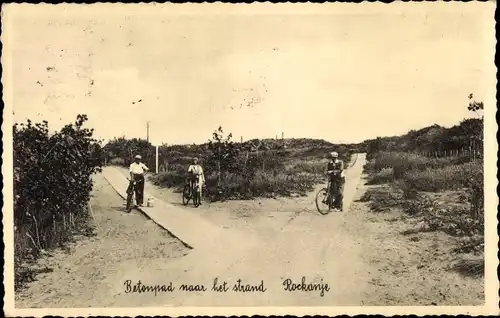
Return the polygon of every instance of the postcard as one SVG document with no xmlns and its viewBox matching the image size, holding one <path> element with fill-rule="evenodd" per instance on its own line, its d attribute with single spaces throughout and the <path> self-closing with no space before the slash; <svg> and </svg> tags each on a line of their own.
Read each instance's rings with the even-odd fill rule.
<svg viewBox="0 0 500 318">
<path fill-rule="evenodd" d="M 494 2 L 397 2 L 389 3 L 137 4 L 4 4 L 2 9 L 3 159 L 2 168 L 5 316 L 259 315 L 456 314 L 483 315 L 498 314 L 497 151 L 495 38 Z"/>
</svg>

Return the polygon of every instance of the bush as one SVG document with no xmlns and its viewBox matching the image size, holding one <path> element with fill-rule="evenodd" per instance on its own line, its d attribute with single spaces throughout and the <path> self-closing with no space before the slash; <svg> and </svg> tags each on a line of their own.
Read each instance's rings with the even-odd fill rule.
<svg viewBox="0 0 500 318">
<path fill-rule="evenodd" d="M 267 194 L 272 196 L 277 195 L 289 196 L 293 193 L 304 195 L 307 191 L 311 191 L 315 182 L 314 176 L 307 174 L 296 174 L 276 173 L 272 173 L 261 171 L 260 170 L 250 182 L 250 191 L 253 196 L 264 196 Z"/>
<path fill-rule="evenodd" d="M 435 210 L 437 206 L 435 202 L 426 197 L 417 196 L 417 197 L 404 200 L 402 205 L 405 212 L 410 215 L 414 216 L 419 215 L 426 212 Z M 434 228 L 433 224 L 429 223 L 429 227 L 432 229 Z"/>
<path fill-rule="evenodd" d="M 64 126 L 59 132 L 49 135 L 48 125 L 46 121 L 34 124 L 29 119 L 27 124 L 15 124 L 13 128 L 14 170 L 14 220 L 15 261 L 16 269 L 21 267 L 21 263 L 39 256 L 40 252 L 44 250 L 66 242 L 70 237 L 74 230 L 78 228 L 77 221 L 85 218 L 92 187 L 91 175 L 99 171 L 104 157 L 99 142 L 92 138 L 93 131 L 82 127 L 87 119 L 87 115 L 78 115 L 76 123 Z"/>
<path fill-rule="evenodd" d="M 167 171 L 159 173 L 150 177 L 151 182 L 155 185 L 170 188 L 181 188 L 184 183 L 185 175 L 187 174 L 183 173 L 180 173 L 176 171 L 167 170 Z"/>
<path fill-rule="evenodd" d="M 251 199 L 257 197 L 264 197 L 289 196 L 293 193 L 300 195 L 304 195 L 308 191 L 312 190 L 315 180 L 314 176 L 305 174 L 301 175 L 289 175 L 285 173 L 276 171 L 272 172 L 262 171 L 258 171 L 251 178 L 247 178 L 243 175 L 235 173 L 226 173 L 221 176 L 220 184 L 217 184 L 217 175 L 214 173 L 208 175 L 206 182 L 206 196 L 214 200 L 222 198 L 227 199 Z"/>
<path fill-rule="evenodd" d="M 382 152 L 375 155 L 375 156 L 366 167 L 369 172 L 378 172 L 383 169 L 392 168 L 394 177 L 397 179 L 402 177 L 406 171 L 420 170 L 424 170 L 428 168 L 433 168 L 444 167 L 452 163 L 452 159 L 442 158 L 428 158 L 417 154 L 401 152 Z"/>
<path fill-rule="evenodd" d="M 432 206 L 424 211 L 424 221 L 429 225 L 430 229 L 437 230 L 441 230 L 446 233 L 453 236 L 472 236 L 477 235 L 484 236 L 484 218 L 482 214 L 478 217 L 471 215 L 470 209 L 462 207 L 440 207 L 434 204 Z"/>
<path fill-rule="evenodd" d="M 478 162 L 471 162 L 466 164 L 456 165 L 452 165 L 440 168 L 430 168 L 423 170 L 413 170 L 405 173 L 403 179 L 408 186 L 416 190 L 434 192 L 446 190 L 457 190 L 463 188 L 471 188 L 475 180 L 482 180 L 482 164 Z"/>
<path fill-rule="evenodd" d="M 314 185 L 317 181 L 317 176 L 312 174 L 304 173 L 288 173 L 284 171 L 280 171 L 276 169 L 268 171 L 258 170 L 251 175 L 246 175 L 238 173 L 225 172 L 221 174 L 220 183 L 216 171 L 211 171 L 205 172 L 206 184 L 205 196 L 213 200 L 222 199 L 251 199 L 257 197 L 275 197 L 279 195 L 285 196 L 289 196 L 293 193 L 300 195 L 304 195 L 307 191 L 311 191 Z M 155 175 L 150 178 L 153 184 L 165 187 L 179 189 L 183 187 L 186 174 L 184 166 L 169 166 L 169 170 Z"/>
<path fill-rule="evenodd" d="M 121 138 L 116 138 L 108 142 L 104 147 L 104 151 L 109 162 L 112 163 L 113 159 L 120 163 L 120 165 L 128 166 L 132 163 L 135 155 L 139 154 L 143 157 L 142 161 L 153 171 L 155 170 L 155 163 L 156 165 L 155 156 L 155 150 L 153 146 L 148 141 L 141 139 L 134 138 L 132 139 L 126 139 L 123 137 L 119 137 Z"/>
<path fill-rule="evenodd" d="M 372 175 L 370 180 L 367 184 L 382 184 L 387 183 L 393 181 L 394 177 L 393 175 L 394 173 L 393 168 L 382 168 L 380 171 L 376 172 Z"/>
<path fill-rule="evenodd" d="M 304 160 L 300 160 L 290 166 L 287 170 L 287 172 L 291 174 L 304 173 L 314 174 L 319 176 L 319 175 L 323 176 L 326 170 L 327 162 L 326 160 L 319 161 L 317 160 L 306 161 Z"/>
<path fill-rule="evenodd" d="M 111 158 L 113 159 L 109 160 L 109 164 L 114 165 L 125 166 L 125 162 L 123 158 L 122 158 L 116 157 L 118 158 Z"/>
<path fill-rule="evenodd" d="M 402 198 L 400 193 L 396 189 L 384 187 L 385 188 L 372 188 L 367 190 L 360 199 L 361 202 L 369 202 L 368 205 L 371 211 L 376 212 L 388 212 L 391 208 L 400 206 L 402 202 Z"/>
</svg>

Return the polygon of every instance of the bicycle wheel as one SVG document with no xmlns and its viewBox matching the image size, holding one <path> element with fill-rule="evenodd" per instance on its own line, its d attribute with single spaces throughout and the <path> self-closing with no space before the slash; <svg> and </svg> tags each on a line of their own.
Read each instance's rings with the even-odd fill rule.
<svg viewBox="0 0 500 318">
<path fill-rule="evenodd" d="M 200 204 L 200 193 L 199 189 L 195 189 L 197 190 L 194 190 L 193 197 L 193 203 L 195 207 L 198 207 Z"/>
<path fill-rule="evenodd" d="M 328 192 L 326 188 L 321 188 L 323 189 L 319 190 L 316 196 L 316 201 L 315 199 L 317 209 L 320 214 L 325 215 L 329 213 L 330 211 L 330 199 L 328 196 Z"/>
<path fill-rule="evenodd" d="M 184 187 L 182 196 L 183 204 L 183 205 L 187 205 L 189 203 L 190 197 L 190 188 L 189 184 L 186 184 Z"/>
<path fill-rule="evenodd" d="M 132 210 L 133 204 L 133 199 L 134 195 L 132 191 L 127 194 L 126 208 L 126 212 L 130 212 Z"/>
</svg>

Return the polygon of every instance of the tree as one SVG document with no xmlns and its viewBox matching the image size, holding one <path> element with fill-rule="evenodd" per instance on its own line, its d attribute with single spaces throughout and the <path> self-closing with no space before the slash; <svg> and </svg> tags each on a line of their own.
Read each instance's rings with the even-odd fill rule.
<svg viewBox="0 0 500 318">
<path fill-rule="evenodd" d="M 377 137 L 376 139 L 366 141 L 367 145 L 367 155 L 368 159 L 373 157 L 377 152 L 382 151 L 382 139 L 381 137 Z"/>
<path fill-rule="evenodd" d="M 14 187 L 14 220 L 16 229 L 15 242 L 21 242 L 28 237 L 31 250 L 18 251 L 17 257 L 21 258 L 32 252 L 36 256 L 38 252 L 52 246 L 58 241 L 64 241 L 70 233 L 68 225 L 74 226 L 74 217 L 79 216 L 86 211 L 93 185 L 91 175 L 101 170 L 102 156 L 100 141 L 93 138 L 93 130 L 82 127 L 87 120 L 87 115 L 78 115 L 76 121 L 63 127 L 60 131 L 50 134 L 47 121 L 33 124 L 30 120 L 25 124 L 13 125 Z"/>
<path fill-rule="evenodd" d="M 129 164 L 133 161 L 133 157 L 138 154 L 142 155 L 143 159 L 147 164 L 151 164 L 151 160 L 154 155 L 154 148 L 151 143 L 146 140 L 142 139 L 135 138 L 131 139 L 127 139 L 124 137 L 119 137 L 121 138 L 116 138 L 107 143 L 104 147 L 104 151 L 106 152 L 110 159 L 117 158 L 122 158 L 125 165 Z"/>
<path fill-rule="evenodd" d="M 226 172 L 236 172 L 238 168 L 238 163 L 237 159 L 239 151 L 235 146 L 232 140 L 231 141 L 232 135 L 230 132 L 227 136 L 224 136 L 224 132 L 221 126 L 212 134 L 212 139 L 208 141 L 208 145 L 209 155 L 205 164 L 210 168 L 214 169 L 217 173 L 217 180 L 219 185 L 220 183 L 221 173 Z"/>
<path fill-rule="evenodd" d="M 484 109 L 484 103 L 481 101 L 476 101 L 472 93 L 468 97 L 469 99 L 468 110 L 474 112 L 479 118 L 475 120 L 471 119 L 462 121 L 461 125 L 468 129 L 470 133 L 469 146 L 471 150 L 479 150 L 479 153 L 482 153 L 483 149 L 483 143 L 484 115 L 481 113 Z"/>
<path fill-rule="evenodd" d="M 484 103 L 481 101 L 476 101 L 472 93 L 470 93 L 468 97 L 469 99 L 468 110 L 471 111 L 475 112 L 478 117 L 482 119 L 483 119 L 484 115 L 480 114 L 484 109 Z"/>
</svg>

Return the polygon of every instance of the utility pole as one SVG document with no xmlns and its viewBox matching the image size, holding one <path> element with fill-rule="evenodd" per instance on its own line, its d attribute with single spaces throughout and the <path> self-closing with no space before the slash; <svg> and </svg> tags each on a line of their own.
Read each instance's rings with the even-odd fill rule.
<svg viewBox="0 0 500 318">
<path fill-rule="evenodd" d="M 149 126 L 150 122 L 148 120 L 147 122 L 147 142 L 149 142 Z"/>
<path fill-rule="evenodd" d="M 155 159 L 156 167 L 156 174 L 160 173 L 159 172 L 159 147 L 160 146 L 156 145 L 156 161 Z"/>
</svg>

